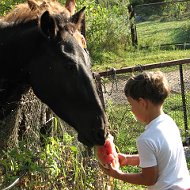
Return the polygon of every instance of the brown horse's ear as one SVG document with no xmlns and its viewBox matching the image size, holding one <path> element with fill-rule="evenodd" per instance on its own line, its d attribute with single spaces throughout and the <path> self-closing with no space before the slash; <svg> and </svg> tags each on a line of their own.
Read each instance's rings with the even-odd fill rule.
<svg viewBox="0 0 190 190">
<path fill-rule="evenodd" d="M 41 3 L 41 5 L 39 7 L 42 9 L 46 8 L 47 6 L 48 8 L 47 2 L 43 1 L 45 2 Z"/>
<path fill-rule="evenodd" d="M 75 4 L 76 6 L 75 0 L 66 0 L 66 2 L 65 6 L 67 9 L 71 14 L 72 16 L 74 14 L 75 10 Z"/>
<path fill-rule="evenodd" d="M 48 11 L 45 11 L 42 15 L 40 19 L 40 26 L 41 30 L 44 35 L 45 36 L 49 39 L 52 39 L 56 37 L 57 33 L 57 26 L 55 21 L 53 17 L 50 15 Z"/>
<path fill-rule="evenodd" d="M 36 0 L 28 0 L 27 2 L 30 9 L 33 11 L 37 10 L 39 7 L 39 5 L 34 1 Z"/>
</svg>

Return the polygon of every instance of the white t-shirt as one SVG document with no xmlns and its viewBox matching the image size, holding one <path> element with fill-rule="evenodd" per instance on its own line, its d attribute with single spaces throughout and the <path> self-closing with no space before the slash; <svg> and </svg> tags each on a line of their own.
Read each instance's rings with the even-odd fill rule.
<svg viewBox="0 0 190 190">
<path fill-rule="evenodd" d="M 188 170 L 181 138 L 179 130 L 172 118 L 166 114 L 162 114 L 156 118 L 147 125 L 145 130 L 140 136 L 137 140 L 137 146 L 139 154 L 140 160 L 140 167 L 145 168 L 154 166 L 158 165 L 159 175 L 157 182 L 152 186 L 147 187 L 150 190 L 182 190 L 190 188 L 190 176 Z"/>
</svg>

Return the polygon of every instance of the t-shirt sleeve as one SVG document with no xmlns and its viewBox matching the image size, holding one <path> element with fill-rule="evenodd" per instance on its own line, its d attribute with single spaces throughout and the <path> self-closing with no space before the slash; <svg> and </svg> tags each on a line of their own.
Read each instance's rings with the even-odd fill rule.
<svg viewBox="0 0 190 190">
<path fill-rule="evenodd" d="M 140 166 L 142 168 L 152 167 L 157 165 L 157 161 L 156 159 L 155 152 L 154 148 L 155 149 L 152 142 L 151 141 L 146 139 L 147 140 L 143 139 L 139 139 L 138 141 L 137 139 L 137 145 L 140 161 L 139 167 Z"/>
</svg>

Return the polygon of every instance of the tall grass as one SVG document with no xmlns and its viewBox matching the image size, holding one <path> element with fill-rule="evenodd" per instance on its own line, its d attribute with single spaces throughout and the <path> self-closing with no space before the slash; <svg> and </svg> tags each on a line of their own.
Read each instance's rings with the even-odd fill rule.
<svg viewBox="0 0 190 190">
<path fill-rule="evenodd" d="M 31 190 L 35 189 L 48 190 L 52 189 L 57 190 L 66 190 L 71 189 L 75 190 L 84 189 L 104 189 L 104 185 L 103 181 L 104 177 L 99 169 L 97 161 L 92 155 L 92 150 L 88 150 L 81 144 L 77 142 L 76 132 L 71 129 L 63 132 L 63 137 L 60 133 L 60 128 L 61 123 L 58 122 L 58 127 L 56 123 L 54 125 L 54 132 L 55 136 L 45 137 L 45 141 L 44 145 L 40 144 L 36 146 L 28 145 L 27 139 L 19 142 L 19 147 L 10 148 L 3 152 L 0 156 L 0 171 L 3 173 L 0 176 L 0 189 L 2 189 L 13 183 L 17 179 L 24 174 L 18 185 L 13 188 L 16 190 L 25 190 L 23 189 Z M 4 167 L 6 169 L 3 171 Z M 30 150 L 28 147 L 30 146 Z"/>
</svg>

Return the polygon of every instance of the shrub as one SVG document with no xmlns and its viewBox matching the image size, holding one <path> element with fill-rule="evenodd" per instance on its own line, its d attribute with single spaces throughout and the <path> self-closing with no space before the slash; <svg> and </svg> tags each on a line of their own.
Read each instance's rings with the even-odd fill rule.
<svg viewBox="0 0 190 190">
<path fill-rule="evenodd" d="M 113 52 L 117 52 L 120 49 L 125 49 L 130 43 L 129 21 L 128 20 L 128 10 L 127 8 L 128 4 L 128 0 L 127 0 L 123 3 L 115 1 L 113 2 L 115 3 L 110 2 L 109 4 L 101 3 L 96 3 L 95 1 L 91 1 L 87 0 L 88 1 L 80 2 L 81 7 L 85 5 L 87 6 L 86 13 L 86 31 L 88 48 L 90 52 L 93 59 L 97 58 L 100 59 L 102 52 L 109 51 Z"/>
</svg>

